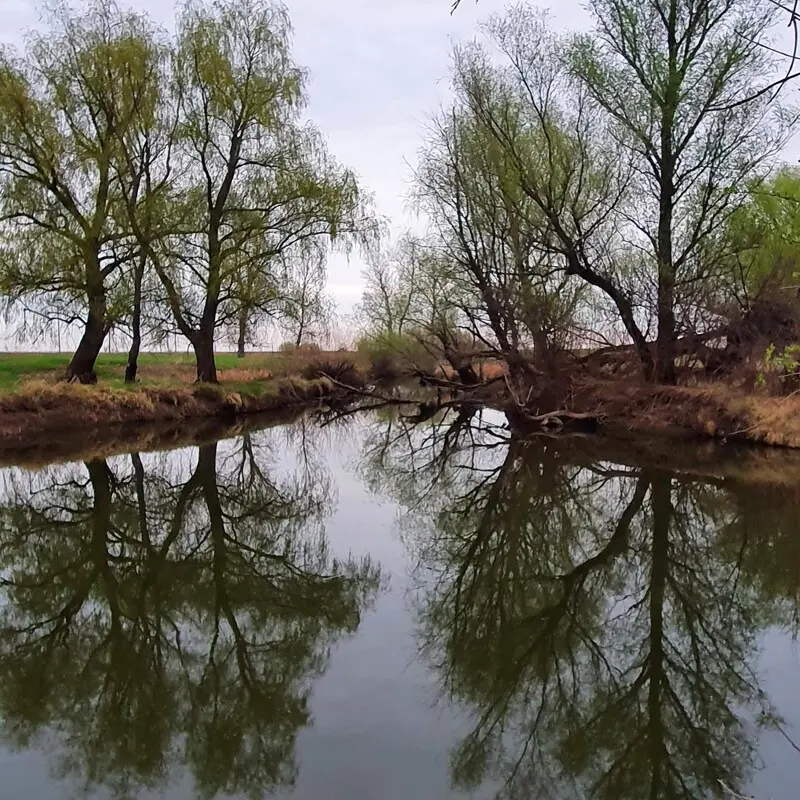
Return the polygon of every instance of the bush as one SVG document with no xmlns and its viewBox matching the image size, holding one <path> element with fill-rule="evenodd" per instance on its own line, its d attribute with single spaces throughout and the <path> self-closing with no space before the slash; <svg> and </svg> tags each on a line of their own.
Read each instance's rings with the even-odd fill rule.
<svg viewBox="0 0 800 800">
<path fill-rule="evenodd" d="M 379 380 L 390 380 L 415 375 L 421 372 L 432 374 L 436 367 L 436 360 L 425 348 L 417 338 L 407 335 L 382 333 L 377 335 L 363 338 L 357 344 L 358 351 L 366 355 L 370 361 L 372 377 Z"/>
<path fill-rule="evenodd" d="M 321 351 L 320 346 L 314 342 L 305 342 L 298 346 L 294 341 L 284 341 L 279 347 L 280 352 L 287 353 L 316 353 Z"/>
<path fill-rule="evenodd" d="M 800 388 L 800 345 L 792 345 L 785 347 L 781 352 L 774 344 L 770 344 L 765 353 L 755 379 L 755 387 L 765 389 L 772 395 L 788 395 L 796 393 Z"/>
</svg>

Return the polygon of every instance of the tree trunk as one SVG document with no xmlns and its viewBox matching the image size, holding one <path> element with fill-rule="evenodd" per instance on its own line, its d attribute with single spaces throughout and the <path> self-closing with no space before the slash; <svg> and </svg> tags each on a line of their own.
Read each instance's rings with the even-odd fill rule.
<svg viewBox="0 0 800 800">
<path fill-rule="evenodd" d="M 675 356 L 675 293 L 676 273 L 673 248 L 673 224 L 675 205 L 675 175 L 676 167 L 675 122 L 680 101 L 680 88 L 682 79 L 678 65 L 680 45 L 677 32 L 679 22 L 677 5 L 673 0 L 667 22 L 668 74 L 661 107 L 660 132 L 660 145 L 659 212 L 657 244 L 658 278 L 657 311 L 658 326 L 655 353 L 654 379 L 658 382 L 672 384 L 676 383 Z"/>
<path fill-rule="evenodd" d="M 77 381 L 81 383 L 96 383 L 97 379 L 94 369 L 96 360 L 102 348 L 107 332 L 106 305 L 105 292 L 89 299 L 89 310 L 84 331 L 78 346 L 66 370 L 65 378 L 69 381 Z"/>
<path fill-rule="evenodd" d="M 672 307 L 673 299 L 673 293 L 671 287 L 665 294 L 664 300 L 659 299 L 658 328 L 656 347 L 656 368 L 654 377 L 657 382 L 668 384 L 674 384 L 677 378 L 675 364 L 675 315 Z"/>
<path fill-rule="evenodd" d="M 134 277 L 134 299 L 132 325 L 132 341 L 128 356 L 125 374 L 125 384 L 132 384 L 136 381 L 138 366 L 138 360 L 141 344 L 142 285 L 144 269 L 144 256 L 136 267 Z"/>
<path fill-rule="evenodd" d="M 238 322 L 237 358 L 244 358 L 245 354 L 246 331 L 247 325 L 247 317 L 245 313 L 241 313 Z"/>
<path fill-rule="evenodd" d="M 649 652 L 645 662 L 649 678 L 647 704 L 648 721 L 654 754 L 650 769 L 652 786 L 660 788 L 664 779 L 664 762 L 666 753 L 664 719 L 664 697 L 668 695 L 670 689 L 665 672 L 666 653 L 665 610 L 669 606 L 666 594 L 669 578 L 670 529 L 672 517 L 671 490 L 671 477 L 659 474 L 654 477 L 651 486 L 652 522 L 652 540 L 651 569 L 649 579 Z M 652 796 L 661 793 L 656 789 Z"/>
<path fill-rule="evenodd" d="M 195 353 L 197 373 L 196 382 L 201 383 L 218 383 L 213 342 L 213 336 L 207 336 L 202 332 L 198 332 L 191 341 Z"/>
</svg>

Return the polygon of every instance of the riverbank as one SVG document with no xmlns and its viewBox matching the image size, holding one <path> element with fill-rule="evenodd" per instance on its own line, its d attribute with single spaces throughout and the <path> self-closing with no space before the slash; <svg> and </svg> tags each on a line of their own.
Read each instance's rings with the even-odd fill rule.
<svg viewBox="0 0 800 800">
<path fill-rule="evenodd" d="M 124 356 L 106 356 L 98 365 L 99 384 L 93 386 L 59 383 L 53 378 L 59 366 L 49 354 L 1 356 L 0 365 L 0 405 L 0 461 L 22 463 L 94 448 L 101 452 L 116 440 L 138 442 L 140 426 L 160 427 L 156 445 L 183 437 L 183 430 L 205 428 L 217 435 L 221 427 L 238 431 L 248 417 L 275 418 L 323 405 L 353 404 L 361 396 L 368 403 L 361 389 L 368 381 L 369 365 L 353 353 L 310 352 L 255 354 L 242 360 L 227 354 L 221 355 L 220 385 L 195 385 L 189 357 L 161 354 L 144 356 L 140 382 L 133 386 L 123 385 Z M 517 427 L 538 430 L 537 415 L 561 408 L 575 417 L 566 428 L 580 427 L 614 438 L 652 437 L 726 441 L 800 449 L 800 394 L 774 398 L 764 393 L 743 393 L 721 383 L 695 387 L 660 386 L 573 376 L 556 395 L 550 383 L 512 394 L 507 382 L 496 375 L 485 384 L 453 393 L 453 387 L 439 388 L 438 401 L 489 406 L 505 411 Z M 437 401 L 431 396 L 417 419 L 428 419 L 435 410 Z M 561 427 L 547 426 L 547 433 L 561 432 Z M 329 371 L 335 380 L 322 376 L 322 370 Z M 519 396 L 527 398 L 522 407 Z"/>
<path fill-rule="evenodd" d="M 695 387 L 642 385 L 634 383 L 594 381 L 572 387 L 571 410 L 597 415 L 604 429 L 615 434 L 655 434 L 666 437 L 703 438 L 800 449 L 800 394 L 780 397 L 738 391 L 724 384 L 711 384 Z"/>
<path fill-rule="evenodd" d="M 160 425 L 162 430 L 151 429 L 158 447 L 164 447 L 170 440 L 197 440 L 205 424 L 217 439 L 220 429 L 227 427 L 238 433 L 247 418 L 261 417 L 261 426 L 267 414 L 279 420 L 287 415 L 323 404 L 343 403 L 351 393 L 323 378 L 307 380 L 299 377 L 266 379 L 259 384 L 236 390 L 225 385 L 209 386 L 120 388 L 71 384 L 31 384 L 17 392 L 0 394 L 0 462 L 31 463 L 98 449 L 120 440 L 133 442 L 140 440 L 139 429 L 145 426 Z"/>
</svg>

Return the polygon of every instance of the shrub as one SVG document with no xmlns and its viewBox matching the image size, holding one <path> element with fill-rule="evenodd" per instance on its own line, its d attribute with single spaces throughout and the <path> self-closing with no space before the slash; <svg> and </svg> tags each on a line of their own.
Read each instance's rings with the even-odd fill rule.
<svg viewBox="0 0 800 800">
<path fill-rule="evenodd" d="M 756 388 L 766 388 L 770 394 L 779 395 L 786 395 L 796 393 L 800 387 L 800 345 L 790 345 L 779 351 L 774 344 L 770 344 L 766 351 L 762 360 L 761 367 L 756 376 L 755 383 Z"/>
<path fill-rule="evenodd" d="M 436 360 L 416 337 L 405 335 L 382 333 L 377 335 L 362 338 L 357 345 L 358 351 L 366 355 L 370 361 L 372 377 L 381 380 L 389 380 L 422 373 L 432 373 L 437 368 Z"/>
<path fill-rule="evenodd" d="M 280 352 L 287 353 L 291 353 L 295 352 L 302 353 L 316 353 L 321 351 L 320 346 L 314 342 L 304 342 L 299 345 L 292 341 L 284 341 L 279 347 Z"/>
</svg>

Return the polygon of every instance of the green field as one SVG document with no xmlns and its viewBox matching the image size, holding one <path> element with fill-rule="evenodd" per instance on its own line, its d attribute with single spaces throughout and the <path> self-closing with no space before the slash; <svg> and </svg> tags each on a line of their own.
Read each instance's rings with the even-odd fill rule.
<svg viewBox="0 0 800 800">
<path fill-rule="evenodd" d="M 343 354 L 320 351 L 298 351 L 287 353 L 265 352 L 248 354 L 243 358 L 238 358 L 235 353 L 216 353 L 216 361 L 220 382 L 233 389 L 253 389 L 267 377 L 280 377 L 299 374 L 305 366 L 321 359 L 340 359 Z M 56 382 L 68 365 L 71 355 L 54 353 L 0 353 L 0 393 L 8 393 L 20 390 L 33 381 Z M 191 384 L 195 377 L 195 361 L 192 353 L 142 353 L 139 358 L 137 386 L 171 386 Z M 98 384 L 115 388 L 125 388 L 124 375 L 127 353 L 101 354 L 94 369 L 98 377 Z M 345 357 L 352 361 L 360 360 L 357 354 L 348 352 Z"/>
<path fill-rule="evenodd" d="M 15 391 L 27 381 L 39 379 L 55 381 L 66 368 L 72 355 L 53 353 L 1 353 L 0 358 L 0 391 L 5 392 Z M 192 354 L 142 353 L 139 359 L 139 379 L 143 382 L 171 382 L 170 377 L 190 381 L 194 371 L 194 358 Z M 217 358 L 218 370 L 241 370 L 274 369 L 283 365 L 284 357 L 280 354 L 253 354 L 240 359 L 231 353 L 218 353 Z M 98 376 L 98 382 L 113 386 L 124 386 L 124 371 L 128 355 L 124 353 L 101 354 L 97 361 L 95 370 Z"/>
</svg>

